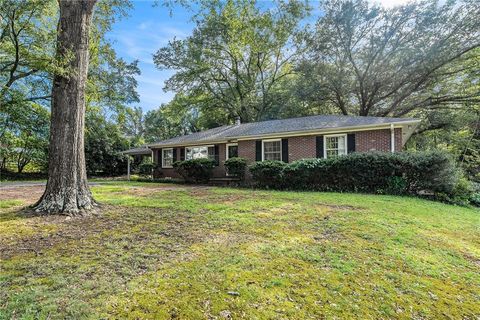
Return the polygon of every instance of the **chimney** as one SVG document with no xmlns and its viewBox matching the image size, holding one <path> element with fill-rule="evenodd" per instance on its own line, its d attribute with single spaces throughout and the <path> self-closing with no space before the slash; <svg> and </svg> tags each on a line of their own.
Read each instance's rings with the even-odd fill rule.
<svg viewBox="0 0 480 320">
<path fill-rule="evenodd" d="M 241 124 L 241 121 L 240 117 L 236 117 L 235 120 L 235 125 L 237 126 Z"/>
</svg>

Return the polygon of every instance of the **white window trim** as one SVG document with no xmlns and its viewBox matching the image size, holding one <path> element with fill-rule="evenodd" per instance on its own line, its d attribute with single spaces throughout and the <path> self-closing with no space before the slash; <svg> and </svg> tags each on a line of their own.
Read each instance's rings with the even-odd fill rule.
<svg viewBox="0 0 480 320">
<path fill-rule="evenodd" d="M 345 154 L 348 154 L 348 145 L 347 134 L 335 134 L 331 135 L 324 135 L 323 152 L 325 160 L 327 157 L 327 138 L 335 137 L 339 137 L 343 136 L 344 137 L 345 145 Z"/>
<path fill-rule="evenodd" d="M 197 148 L 206 147 L 207 149 L 207 157 L 208 155 L 208 148 L 211 147 L 215 147 L 215 145 L 211 144 L 207 145 L 200 145 L 190 146 L 184 147 L 185 156 L 185 160 L 187 160 L 187 149 L 190 148 Z"/>
<path fill-rule="evenodd" d="M 226 144 L 226 159 L 227 161 L 230 157 L 229 152 L 229 146 L 237 146 L 237 151 L 238 149 L 238 143 L 228 143 L 230 144 Z"/>
<path fill-rule="evenodd" d="M 273 142 L 280 141 L 280 161 L 282 161 L 282 144 L 281 140 L 283 139 L 264 139 L 266 140 L 262 140 L 262 161 L 265 161 L 264 156 L 264 143 L 267 142 Z"/>
<path fill-rule="evenodd" d="M 163 148 L 162 151 L 162 168 L 173 168 L 173 166 L 166 166 L 164 165 L 164 161 L 165 157 L 164 152 L 167 151 L 171 150 L 172 154 L 172 163 L 176 160 L 173 157 L 173 148 Z"/>
</svg>

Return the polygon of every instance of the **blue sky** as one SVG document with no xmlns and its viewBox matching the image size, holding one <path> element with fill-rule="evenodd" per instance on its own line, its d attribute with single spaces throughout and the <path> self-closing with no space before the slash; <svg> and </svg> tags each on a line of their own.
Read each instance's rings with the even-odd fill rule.
<svg viewBox="0 0 480 320">
<path fill-rule="evenodd" d="M 192 13 L 180 6 L 176 6 L 170 16 L 170 10 L 162 6 L 152 6 L 153 1 L 139 0 L 134 1 L 130 16 L 116 22 L 108 36 L 112 41 L 117 54 L 128 62 L 138 59 L 141 75 L 137 77 L 138 85 L 137 90 L 140 96 L 140 103 L 136 104 L 142 107 L 144 111 L 152 110 L 174 98 L 174 93 L 163 91 L 164 83 L 174 72 L 169 70 L 158 70 L 153 63 L 153 54 L 175 37 L 181 39 L 187 37 L 195 26 L 190 20 Z M 409 0 L 372 0 L 372 2 L 379 2 L 383 5 L 389 7 L 407 2 Z M 309 2 L 314 7 L 318 7 L 314 0 Z M 269 0 L 261 1 L 268 6 Z"/>
<path fill-rule="evenodd" d="M 153 2 L 147 1 L 133 1 L 134 8 L 130 12 L 130 16 L 121 20 L 113 25 L 112 31 L 108 35 L 109 39 L 113 40 L 114 47 L 118 55 L 128 61 L 139 60 L 139 66 L 141 70 L 141 75 L 137 77 L 138 85 L 138 92 L 140 96 L 140 101 L 139 105 L 146 111 L 154 109 L 162 104 L 169 101 L 173 98 L 173 92 L 163 92 L 164 83 L 173 73 L 173 71 L 161 71 L 155 67 L 152 55 L 160 48 L 164 46 L 174 37 L 181 38 L 187 37 L 193 29 L 193 24 L 189 21 L 191 13 L 180 7 L 176 7 L 171 17 L 169 10 L 162 6 L 152 6 Z"/>
</svg>

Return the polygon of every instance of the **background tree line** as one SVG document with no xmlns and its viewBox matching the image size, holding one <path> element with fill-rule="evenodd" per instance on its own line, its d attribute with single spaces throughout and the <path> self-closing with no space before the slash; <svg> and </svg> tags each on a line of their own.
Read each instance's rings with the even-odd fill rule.
<svg viewBox="0 0 480 320">
<path fill-rule="evenodd" d="M 154 54 L 154 62 L 159 69 L 172 69 L 176 72 L 167 82 L 164 89 L 175 92 L 174 100 L 144 114 L 140 106 L 132 107 L 138 100 L 135 77 L 139 72 L 135 62 L 129 63 L 118 58 L 105 36 L 115 20 L 127 14 L 130 5 L 122 1 L 99 1 L 95 15 L 87 95 L 86 143 L 87 167 L 90 174 L 98 173 L 115 174 L 123 171 L 125 163 L 119 151 L 131 146 L 231 123 L 238 117 L 244 122 L 319 114 L 337 114 L 371 116 L 396 116 L 419 117 L 425 121 L 406 147 L 410 149 L 444 149 L 452 153 L 473 178 L 480 179 L 480 4 L 475 0 L 440 1 L 421 1 L 387 9 L 363 0 L 333 0 L 310 4 L 302 1 L 280 1 L 270 4 L 246 0 L 197 1 L 192 16 L 195 26 L 191 35 L 183 39 L 174 39 Z M 48 126 L 35 125 L 48 117 L 50 75 L 62 67 L 52 62 L 55 27 L 49 18 L 58 15 L 51 1 L 3 1 L 1 8 L 0 54 L 1 108 L 0 144 L 3 164 L 14 159 L 27 158 L 41 166 Z M 175 16 L 175 4 L 170 9 Z M 27 129 L 33 123 L 36 130 Z M 24 152 L 31 147 L 36 152 Z"/>
</svg>

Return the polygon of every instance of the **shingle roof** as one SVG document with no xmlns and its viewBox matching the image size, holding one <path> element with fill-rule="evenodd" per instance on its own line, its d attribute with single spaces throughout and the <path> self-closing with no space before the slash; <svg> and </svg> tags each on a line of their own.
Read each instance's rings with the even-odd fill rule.
<svg viewBox="0 0 480 320">
<path fill-rule="evenodd" d="M 366 126 L 384 125 L 394 123 L 407 123 L 418 122 L 421 120 L 410 118 L 363 117 L 359 116 L 320 115 L 314 116 L 265 121 L 236 125 L 228 125 L 165 140 L 150 144 L 150 146 L 165 145 L 171 145 L 197 143 L 204 143 L 235 139 L 235 138 L 276 134 L 295 132 L 311 131 L 328 129 L 343 128 Z"/>
<path fill-rule="evenodd" d="M 153 143 L 156 144 L 165 144 L 165 145 L 186 143 L 197 142 L 202 142 L 215 141 L 224 139 L 227 135 L 227 131 L 235 125 L 226 125 L 219 127 L 215 128 L 186 135 L 176 137 L 169 139 Z"/>
</svg>

